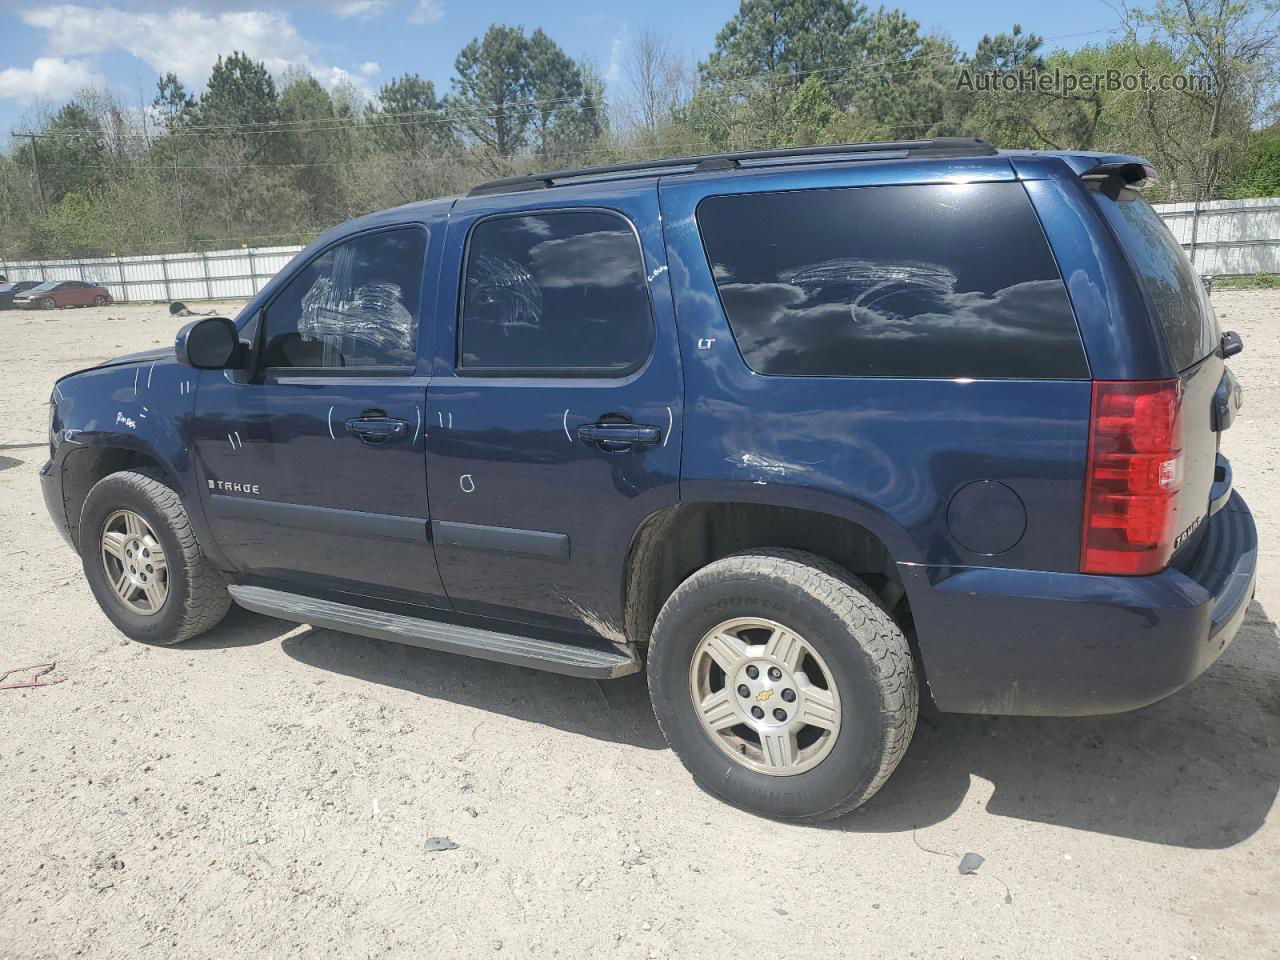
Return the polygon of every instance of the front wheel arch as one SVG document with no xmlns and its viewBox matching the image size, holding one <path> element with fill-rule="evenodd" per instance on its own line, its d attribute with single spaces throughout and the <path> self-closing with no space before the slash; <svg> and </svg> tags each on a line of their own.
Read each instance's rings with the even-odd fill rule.
<svg viewBox="0 0 1280 960">
<path fill-rule="evenodd" d="M 89 492 L 99 481 L 112 474 L 132 470 L 146 470 L 160 476 L 169 487 L 180 489 L 173 473 L 153 451 L 131 447 L 108 445 L 84 445 L 69 451 L 62 461 L 62 493 L 67 524 L 73 543 L 80 549 L 79 531 L 83 506 Z"/>
</svg>

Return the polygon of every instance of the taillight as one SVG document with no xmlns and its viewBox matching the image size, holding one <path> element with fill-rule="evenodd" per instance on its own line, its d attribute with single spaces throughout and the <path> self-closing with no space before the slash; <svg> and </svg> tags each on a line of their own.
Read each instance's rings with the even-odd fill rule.
<svg viewBox="0 0 1280 960">
<path fill-rule="evenodd" d="M 1183 471 L 1183 444 L 1181 418 L 1182 383 L 1177 379 L 1156 381 L 1094 381 L 1093 388 L 1080 569 L 1085 573 L 1137 575 L 1156 573 L 1166 567 L 1173 552 L 1177 502 Z"/>
</svg>

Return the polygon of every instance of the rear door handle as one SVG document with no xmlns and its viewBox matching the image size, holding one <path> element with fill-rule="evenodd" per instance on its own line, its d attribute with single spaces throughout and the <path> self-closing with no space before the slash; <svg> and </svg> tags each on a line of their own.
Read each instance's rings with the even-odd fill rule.
<svg viewBox="0 0 1280 960">
<path fill-rule="evenodd" d="M 387 417 L 357 417 L 345 421 L 346 429 L 357 436 L 364 444 L 381 445 L 408 437 L 409 427 L 408 421 Z"/>
<path fill-rule="evenodd" d="M 580 425 L 577 429 L 578 436 L 585 442 L 590 443 L 607 452 L 624 452 L 638 446 L 648 446 L 657 444 L 661 438 L 661 431 L 657 426 L 626 423 L 597 422 Z"/>
</svg>

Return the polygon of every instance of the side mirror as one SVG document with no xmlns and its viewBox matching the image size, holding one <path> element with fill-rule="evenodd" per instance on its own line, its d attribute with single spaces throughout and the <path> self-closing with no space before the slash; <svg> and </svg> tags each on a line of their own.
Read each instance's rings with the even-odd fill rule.
<svg viewBox="0 0 1280 960">
<path fill-rule="evenodd" d="M 1221 353 L 1224 359 L 1234 356 L 1242 352 L 1244 348 L 1243 341 L 1239 334 L 1234 331 L 1228 331 L 1222 334 L 1220 344 Z"/>
<path fill-rule="evenodd" d="M 233 322 L 226 317 L 207 317 L 187 323 L 178 332 L 175 343 L 175 352 L 178 362 L 190 368 L 208 370 L 235 369 L 241 365 L 241 356 L 239 334 Z"/>
</svg>

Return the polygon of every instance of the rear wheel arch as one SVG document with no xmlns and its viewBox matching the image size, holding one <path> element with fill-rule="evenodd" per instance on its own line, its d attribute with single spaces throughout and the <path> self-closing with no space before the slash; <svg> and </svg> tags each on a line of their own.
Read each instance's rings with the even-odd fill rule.
<svg viewBox="0 0 1280 960">
<path fill-rule="evenodd" d="M 662 606 L 680 584 L 706 565 L 740 552 L 756 548 L 789 548 L 807 551 L 834 563 L 869 584 L 892 613 L 905 616 L 905 592 L 895 562 L 900 559 L 876 532 L 844 516 L 799 508 L 750 502 L 720 501 L 712 502 L 684 502 L 649 516 L 636 532 L 628 550 L 623 583 L 625 633 L 632 641 L 647 641 Z"/>
</svg>

